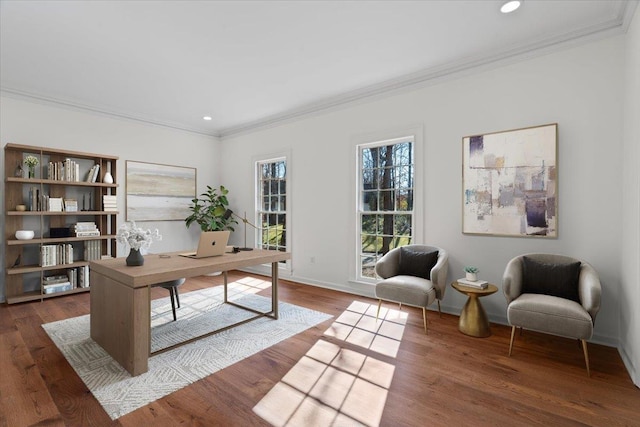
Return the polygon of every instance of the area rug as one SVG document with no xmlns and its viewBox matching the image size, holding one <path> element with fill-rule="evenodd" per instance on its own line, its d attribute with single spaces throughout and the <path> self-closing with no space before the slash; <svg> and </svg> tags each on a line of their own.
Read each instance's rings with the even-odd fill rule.
<svg viewBox="0 0 640 427">
<path fill-rule="evenodd" d="M 87 315 L 50 323 L 42 325 L 44 329 L 111 418 L 116 419 L 126 414 L 301 332 L 330 318 L 327 314 L 286 303 L 279 302 L 279 320 L 264 317 L 151 357 L 149 361 L 149 371 L 134 378 L 90 338 L 90 321 Z M 226 324 L 234 323 L 252 314 L 228 304 L 222 304 L 222 286 L 180 294 L 181 307 L 178 311 L 178 322 L 173 322 L 169 297 L 152 301 L 152 349 L 164 348 L 193 335 L 197 336 L 208 329 L 217 329 Z M 271 299 L 251 294 L 237 295 L 230 299 L 262 311 L 268 311 L 271 306 Z"/>
</svg>

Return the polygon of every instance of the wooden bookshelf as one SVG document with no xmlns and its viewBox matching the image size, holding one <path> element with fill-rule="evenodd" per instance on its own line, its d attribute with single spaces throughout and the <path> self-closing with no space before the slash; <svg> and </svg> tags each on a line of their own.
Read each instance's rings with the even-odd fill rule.
<svg viewBox="0 0 640 427">
<path fill-rule="evenodd" d="M 65 275 L 67 270 L 87 266 L 90 260 L 84 260 L 84 247 L 91 241 L 98 241 L 101 254 L 115 256 L 116 252 L 117 211 L 103 211 L 101 205 L 103 195 L 116 195 L 118 186 L 116 182 L 118 157 L 114 156 L 9 143 L 4 146 L 5 162 L 5 252 L 5 296 L 8 304 L 25 302 L 89 291 L 88 287 L 78 287 L 71 290 L 46 294 L 42 285 L 44 277 L 50 275 Z M 72 263 L 43 267 L 40 258 L 43 245 L 72 244 L 74 254 Z M 50 237 L 51 228 L 70 228 L 77 222 L 95 222 L 100 232 L 100 236 L 76 237 Z M 29 196 L 35 192 L 42 197 L 60 198 L 77 201 L 78 211 L 49 211 L 42 200 L 39 207 Z M 27 155 L 35 156 L 38 160 L 34 177 L 29 177 L 28 168 L 23 162 Z M 15 232 L 23 229 L 33 230 L 36 236 L 30 240 L 17 240 Z M 108 169 L 114 179 L 114 183 L 103 183 L 104 176 Z M 93 165 L 99 165 L 95 181 L 88 174 Z M 64 171 L 63 175 L 51 177 L 49 170 Z M 16 209 L 16 205 L 25 205 L 27 210 L 21 211 Z M 16 176 L 19 164 L 23 168 L 21 176 Z M 65 165 L 61 170 L 57 165 Z"/>
</svg>

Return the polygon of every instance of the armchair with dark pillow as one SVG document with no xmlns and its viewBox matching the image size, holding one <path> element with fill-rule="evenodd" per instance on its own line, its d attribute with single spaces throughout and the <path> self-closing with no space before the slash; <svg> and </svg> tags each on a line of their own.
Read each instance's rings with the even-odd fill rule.
<svg viewBox="0 0 640 427">
<path fill-rule="evenodd" d="M 526 254 L 514 258 L 507 264 L 503 277 L 503 291 L 507 301 L 507 319 L 512 328 L 509 351 L 511 357 L 516 328 L 526 329 L 581 340 L 588 375 L 590 375 L 587 341 L 592 337 L 595 318 L 600 308 L 601 286 L 598 274 L 588 263 L 566 256 L 549 254 Z"/>
<path fill-rule="evenodd" d="M 383 256 L 376 264 L 375 269 L 377 274 L 384 279 L 376 284 L 375 295 L 379 299 L 378 310 L 379 315 L 382 300 L 390 301 L 422 308 L 425 333 L 427 333 L 427 320 L 426 307 L 436 300 L 438 301 L 438 309 L 440 313 L 440 302 L 444 297 L 448 267 L 448 256 L 446 251 L 437 247 L 413 244 L 393 249 Z"/>
</svg>

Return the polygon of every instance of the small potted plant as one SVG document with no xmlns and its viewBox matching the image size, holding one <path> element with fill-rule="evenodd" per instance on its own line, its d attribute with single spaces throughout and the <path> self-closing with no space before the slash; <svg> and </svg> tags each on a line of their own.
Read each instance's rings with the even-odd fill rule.
<svg viewBox="0 0 640 427">
<path fill-rule="evenodd" d="M 465 265 L 464 270 L 466 274 L 466 279 L 472 281 L 477 281 L 477 272 L 479 271 L 477 267 L 471 266 L 466 266 Z"/>
<path fill-rule="evenodd" d="M 233 217 L 225 214 L 228 208 L 228 202 L 227 195 L 229 191 L 222 185 L 217 189 L 207 186 L 207 192 L 201 194 L 199 198 L 192 199 L 192 205 L 189 207 L 192 213 L 184 220 L 187 228 L 194 222 L 198 224 L 202 231 L 222 231 L 227 230 L 234 231 L 232 224 L 238 223 Z"/>
</svg>

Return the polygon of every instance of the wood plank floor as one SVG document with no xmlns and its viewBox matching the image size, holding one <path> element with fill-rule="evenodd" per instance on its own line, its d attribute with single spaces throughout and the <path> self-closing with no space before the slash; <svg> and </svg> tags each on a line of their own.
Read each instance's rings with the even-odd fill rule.
<svg viewBox="0 0 640 427">
<path fill-rule="evenodd" d="M 615 348 L 589 344 L 592 376 L 587 378 L 582 352 L 576 341 L 526 331 L 517 338 L 512 358 L 508 357 L 509 327 L 492 324 L 493 335 L 485 339 L 470 338 L 458 332 L 456 316 L 429 311 L 429 335 L 423 334 L 421 311 L 403 307 L 409 318 L 398 354 L 392 361 L 394 372 L 379 421 L 381 426 L 579 426 L 640 426 L 640 391 L 632 383 Z M 45 323 L 90 313 L 89 294 L 79 294 L 30 303 L 0 307 L 0 426 L 162 426 L 183 425 L 206 426 L 259 426 L 268 424 L 251 410 L 323 336 L 328 327 L 354 300 L 375 302 L 361 297 L 281 280 L 280 300 L 328 313 L 334 318 L 120 418 L 112 422 L 40 326 Z M 221 284 L 222 277 L 199 277 L 190 279 L 180 289 L 180 293 Z M 167 297 L 167 290 L 153 289 L 153 298 Z M 237 280 L 250 275 L 231 271 L 228 279 Z M 363 402 L 361 411 L 372 411 L 371 403 Z M 307 426 L 318 425 L 308 420 Z"/>
</svg>

